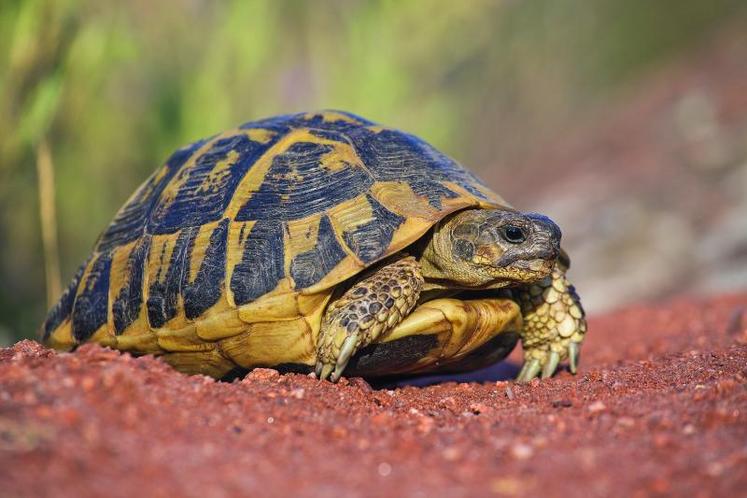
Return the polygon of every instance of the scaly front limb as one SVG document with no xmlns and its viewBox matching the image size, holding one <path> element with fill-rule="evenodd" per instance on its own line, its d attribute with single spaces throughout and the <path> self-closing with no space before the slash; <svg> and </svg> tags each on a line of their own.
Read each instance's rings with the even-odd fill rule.
<svg viewBox="0 0 747 498">
<path fill-rule="evenodd" d="M 367 345 L 383 334 L 393 329 L 407 316 L 417 303 L 423 284 L 419 263 L 412 257 L 407 257 L 381 267 L 374 273 L 358 282 L 329 306 L 323 319 L 317 346 L 317 356 L 316 373 L 319 379 L 329 379 L 334 382 L 338 380 L 350 359 L 358 349 Z"/>
<path fill-rule="evenodd" d="M 524 325 L 521 336 L 524 353 L 524 364 L 516 380 L 526 382 L 541 374 L 542 378 L 552 377 L 560 361 L 568 358 L 571 373 L 576 373 L 580 346 L 587 329 L 584 312 L 574 288 L 568 281 L 565 274 L 567 267 L 558 262 L 550 276 L 536 283 L 524 286 L 513 292 L 521 307 L 524 320 Z"/>
</svg>

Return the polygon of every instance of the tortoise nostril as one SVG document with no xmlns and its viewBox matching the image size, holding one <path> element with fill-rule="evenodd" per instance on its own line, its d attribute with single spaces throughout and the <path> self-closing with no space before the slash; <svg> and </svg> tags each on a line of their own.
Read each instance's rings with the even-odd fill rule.
<svg viewBox="0 0 747 498">
<path fill-rule="evenodd" d="M 546 216 L 535 213 L 528 213 L 526 216 L 533 221 L 535 225 L 539 230 L 547 233 L 551 240 L 559 244 L 562 237 L 562 233 L 558 225 Z"/>
</svg>

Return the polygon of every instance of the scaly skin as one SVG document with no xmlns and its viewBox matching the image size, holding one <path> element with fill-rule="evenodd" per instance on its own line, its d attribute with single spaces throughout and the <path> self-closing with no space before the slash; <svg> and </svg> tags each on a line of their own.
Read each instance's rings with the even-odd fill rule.
<svg viewBox="0 0 747 498">
<path fill-rule="evenodd" d="M 424 281 L 421 275 L 419 263 L 412 257 L 406 257 L 395 262 L 382 267 L 372 275 L 358 282 L 330 305 L 323 319 L 317 347 L 317 357 L 316 374 L 321 379 L 338 380 L 352 355 L 359 349 L 367 345 L 395 327 L 410 313 L 417 303 Z"/>
<path fill-rule="evenodd" d="M 514 298 L 520 303 L 524 320 L 524 326 L 521 334 L 524 351 L 524 364 L 517 380 L 523 382 L 529 381 L 541 373 L 542 378 L 547 378 L 553 375 L 560 361 L 569 359 L 571 373 L 575 373 L 579 355 L 579 348 L 587 329 L 585 314 L 574 288 L 568 281 L 563 266 L 556 265 L 551 275 L 535 283 L 527 285 L 513 291 Z"/>
</svg>

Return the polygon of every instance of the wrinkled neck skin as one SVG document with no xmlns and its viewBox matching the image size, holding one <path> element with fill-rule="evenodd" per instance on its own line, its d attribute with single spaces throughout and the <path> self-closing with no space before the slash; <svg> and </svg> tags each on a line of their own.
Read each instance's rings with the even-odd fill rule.
<svg viewBox="0 0 747 498">
<path fill-rule="evenodd" d="M 419 260 L 425 282 L 424 290 L 451 289 L 497 289 L 504 288 L 513 284 L 512 280 L 497 280 L 491 276 L 477 274 L 464 262 L 440 255 L 449 253 L 446 238 L 433 236 L 425 247 Z"/>
</svg>

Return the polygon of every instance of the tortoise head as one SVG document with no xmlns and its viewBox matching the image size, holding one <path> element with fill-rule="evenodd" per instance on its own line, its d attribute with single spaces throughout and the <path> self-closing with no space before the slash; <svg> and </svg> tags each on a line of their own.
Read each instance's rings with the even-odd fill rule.
<svg viewBox="0 0 747 498">
<path fill-rule="evenodd" d="M 549 275 L 560 253 L 561 231 L 555 223 L 544 215 L 525 213 L 507 209 L 471 209 L 458 212 L 446 218 L 435 227 L 432 238 L 424 251 L 422 261 L 426 277 L 447 282 L 460 287 L 475 288 L 493 288 L 539 280 Z"/>
</svg>

